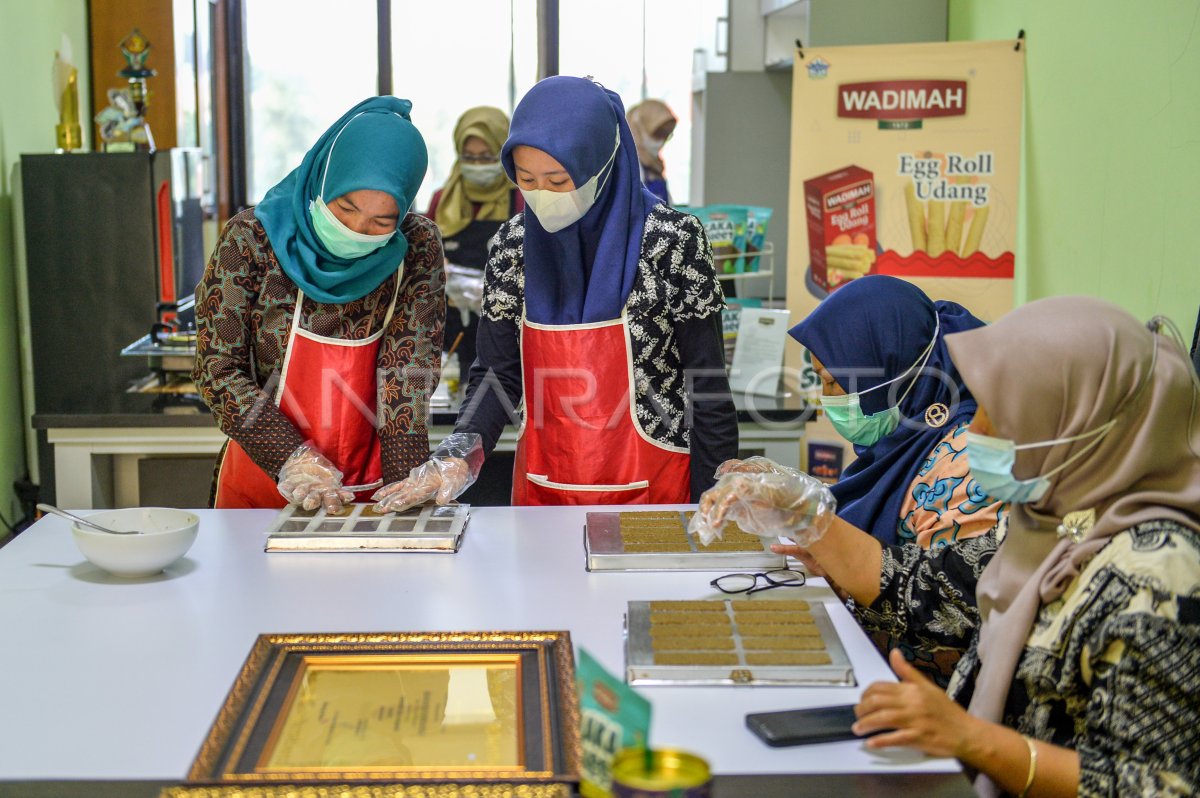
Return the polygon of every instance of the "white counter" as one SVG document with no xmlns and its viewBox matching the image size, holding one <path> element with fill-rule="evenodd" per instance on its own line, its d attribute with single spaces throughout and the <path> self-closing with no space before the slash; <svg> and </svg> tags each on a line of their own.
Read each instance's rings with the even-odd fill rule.
<svg viewBox="0 0 1200 798">
<path fill-rule="evenodd" d="M 623 673 L 622 619 L 627 600 L 708 598 L 712 573 L 587 573 L 584 568 L 582 525 L 587 508 L 476 508 L 459 554 L 264 554 L 263 543 L 274 511 L 201 511 L 200 535 L 187 557 L 157 577 L 130 581 L 113 578 L 87 563 L 71 541 L 68 522 L 47 516 L 0 551 L 0 779 L 182 779 L 257 634 L 271 632 L 569 629 L 574 645 L 585 647 L 613 672 Z M 744 727 L 746 712 L 853 703 L 870 681 L 893 678 L 880 656 L 826 587 L 788 589 L 788 596 L 824 601 L 853 664 L 860 684 L 854 688 L 686 687 L 638 688 L 653 703 L 652 745 L 693 750 L 708 759 L 715 773 L 957 772 L 957 762 L 897 751 L 885 756 L 868 752 L 856 741 L 783 749 L 768 748 Z"/>
</svg>

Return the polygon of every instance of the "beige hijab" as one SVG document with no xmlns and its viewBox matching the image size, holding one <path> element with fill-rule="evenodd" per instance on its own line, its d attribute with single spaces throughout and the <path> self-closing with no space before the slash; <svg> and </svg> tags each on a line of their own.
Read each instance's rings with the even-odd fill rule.
<svg viewBox="0 0 1200 798">
<path fill-rule="evenodd" d="M 1091 297 L 1068 296 L 1039 300 L 1013 311 L 993 325 L 949 336 L 945 339 L 957 369 L 1000 435 L 1021 444 L 1069 437 L 1092 430 L 1115 418 L 1117 423 L 1097 442 L 1095 438 L 1017 452 L 1013 475 L 1024 480 L 1045 473 L 1090 446 L 1079 458 L 1051 478 L 1050 489 L 1037 503 L 1012 506 L 1006 538 L 979 581 L 977 595 L 982 618 L 979 652 L 982 663 L 969 709 L 973 715 L 999 723 L 1018 661 L 1040 606 L 1060 596 L 1090 558 L 1116 534 L 1144 521 L 1170 519 L 1200 531 L 1200 414 L 1191 362 L 1165 331 L 1155 333 L 1117 306 Z M 1096 522 L 1078 543 L 1055 532 L 1066 513 L 1095 508 Z"/>
<path fill-rule="evenodd" d="M 435 220 L 443 237 L 452 236 L 462 231 L 474 220 L 506 221 L 510 215 L 510 191 L 515 188 L 502 171 L 491 185 L 477 186 L 467 182 L 462 177 L 459 161 L 456 159 L 442 192 L 435 214 Z M 454 133 L 456 152 L 461 153 L 468 137 L 475 136 L 486 142 L 491 150 L 498 156 L 508 135 L 509 119 L 503 111 L 494 107 L 480 106 L 468 110 L 458 120 Z M 474 209 L 476 202 L 480 205 L 478 213 Z"/>
<path fill-rule="evenodd" d="M 661 101 L 653 99 L 647 99 L 631 107 L 627 112 L 627 118 L 646 180 L 662 179 L 664 171 L 664 163 L 659 154 L 647 148 L 644 141 L 656 130 L 667 121 L 676 122 L 677 118 L 667 105 Z"/>
</svg>

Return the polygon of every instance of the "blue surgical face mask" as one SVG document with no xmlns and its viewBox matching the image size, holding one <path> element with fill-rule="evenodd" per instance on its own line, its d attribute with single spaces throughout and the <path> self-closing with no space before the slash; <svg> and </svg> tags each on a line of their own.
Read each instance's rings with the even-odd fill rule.
<svg viewBox="0 0 1200 798">
<path fill-rule="evenodd" d="M 893 432 L 898 426 L 900 415 L 899 404 L 871 414 L 865 414 L 860 407 L 860 392 L 836 396 L 820 396 L 820 402 L 826 416 L 839 434 L 851 443 L 861 446 L 870 446 Z"/>
<path fill-rule="evenodd" d="M 940 329 L 940 318 L 935 317 L 936 323 L 934 335 L 926 349 L 914 364 L 894 378 L 864 391 L 835 396 L 820 396 L 820 402 L 827 417 L 838 433 L 852 443 L 861 446 L 870 446 L 892 433 L 898 427 L 900 419 L 900 405 L 916 383 L 915 377 L 894 405 L 872 414 L 865 414 L 861 408 L 861 396 L 901 380 L 915 369 L 923 368 L 930 357 Z"/>
<path fill-rule="evenodd" d="M 328 252 L 336 257 L 346 259 L 356 259 L 371 253 L 388 242 L 396 231 L 385 234 L 373 235 L 359 233 L 349 228 L 336 217 L 319 195 L 310 205 L 310 215 L 315 233 Z"/>
<path fill-rule="evenodd" d="M 997 501 L 1022 504 L 1039 501 L 1050 487 L 1050 477 L 1064 469 L 1100 442 L 1104 436 L 1118 421 L 1114 418 L 1096 429 L 1070 437 L 1019 445 L 1011 440 L 989 436 L 967 431 L 965 449 L 972 478 L 987 495 Z M 1056 467 L 1044 474 L 1025 480 L 1017 479 L 1012 472 L 1017 451 L 1065 444 L 1088 438 L 1095 439 Z"/>
</svg>

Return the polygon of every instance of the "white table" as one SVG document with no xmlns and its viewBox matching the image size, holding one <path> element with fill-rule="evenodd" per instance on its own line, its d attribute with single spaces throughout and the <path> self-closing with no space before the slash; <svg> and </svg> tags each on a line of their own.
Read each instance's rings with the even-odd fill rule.
<svg viewBox="0 0 1200 798">
<path fill-rule="evenodd" d="M 201 532 L 189 555 L 160 576 L 137 580 L 117 580 L 87 563 L 75 547 L 66 521 L 46 516 L 0 551 L 0 782 L 47 779 L 182 779 L 257 634 L 271 632 L 569 629 L 574 645 L 585 647 L 613 672 L 623 673 L 622 615 L 628 600 L 710 597 L 712 573 L 586 573 L 581 530 L 586 508 L 476 508 L 459 554 L 264 554 L 263 542 L 274 511 L 201 511 Z M 824 688 L 670 687 L 638 688 L 653 703 L 652 744 L 693 750 L 708 759 L 715 773 L 957 773 L 956 761 L 924 758 L 907 750 L 873 755 L 855 741 L 782 749 L 770 749 L 744 728 L 746 712 L 853 703 L 868 683 L 892 677 L 881 657 L 827 587 L 809 586 L 788 594 L 824 602 L 855 668 L 858 687 Z"/>
</svg>

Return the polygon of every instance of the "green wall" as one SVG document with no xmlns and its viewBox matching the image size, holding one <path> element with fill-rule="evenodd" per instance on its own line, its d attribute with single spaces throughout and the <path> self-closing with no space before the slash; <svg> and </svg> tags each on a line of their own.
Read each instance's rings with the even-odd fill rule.
<svg viewBox="0 0 1200 798">
<path fill-rule="evenodd" d="M 1114 301 L 1142 319 L 1161 312 L 1175 320 L 1189 342 L 1200 305 L 1200 0 L 1158 0 L 1142 3 L 1083 0 L 949 0 L 949 39 L 954 40 L 1014 39 L 1019 29 L 1026 30 L 1026 55 L 1023 188 L 1018 241 L 1017 303 L 1057 294 L 1084 293 Z"/>
<path fill-rule="evenodd" d="M 64 33 L 69 37 L 79 75 L 81 116 L 88 117 L 90 90 L 88 63 L 86 0 L 1 0 L 0 7 L 0 66 L 4 77 L 0 81 L 0 512 L 12 523 L 20 514 L 11 483 L 27 473 L 18 341 L 17 296 L 14 270 L 16 250 L 13 216 L 13 168 L 22 153 L 53 151 L 55 144 L 55 128 L 58 118 L 53 96 L 51 74 L 53 59 Z M 90 143 L 90 124 L 82 125 L 86 146 Z M 0 538 L 7 533 L 0 527 Z"/>
</svg>

